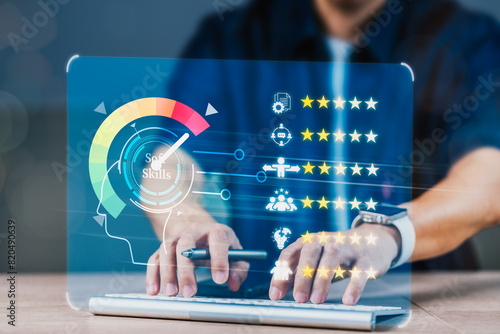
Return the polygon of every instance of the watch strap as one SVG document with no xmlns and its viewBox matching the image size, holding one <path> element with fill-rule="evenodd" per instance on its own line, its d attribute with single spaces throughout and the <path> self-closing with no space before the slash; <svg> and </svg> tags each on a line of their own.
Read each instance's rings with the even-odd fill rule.
<svg viewBox="0 0 500 334">
<path fill-rule="evenodd" d="M 401 248 L 398 256 L 394 260 L 391 265 L 391 269 L 397 267 L 409 261 L 413 253 L 415 247 L 416 239 L 416 235 L 415 230 L 413 224 L 407 214 L 406 216 L 403 217 L 392 222 L 392 225 L 397 228 L 401 236 Z"/>
<path fill-rule="evenodd" d="M 391 264 L 391 268 L 397 267 L 409 261 L 413 253 L 415 246 L 416 241 L 416 237 L 415 230 L 413 224 L 407 214 L 406 216 L 403 217 L 396 220 L 392 221 L 390 225 L 394 226 L 399 232 L 401 237 L 401 247 L 399 251 L 398 255 Z M 354 228 L 364 223 L 359 214 L 353 221 L 352 228 Z"/>
</svg>

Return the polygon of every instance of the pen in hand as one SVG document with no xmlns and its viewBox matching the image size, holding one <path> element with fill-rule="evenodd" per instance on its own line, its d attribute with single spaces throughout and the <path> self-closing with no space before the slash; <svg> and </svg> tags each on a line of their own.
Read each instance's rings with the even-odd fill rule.
<svg viewBox="0 0 500 334">
<path fill-rule="evenodd" d="M 265 260 L 267 257 L 267 252 L 263 250 L 237 250 L 229 249 L 228 252 L 228 257 L 229 261 L 252 261 Z M 209 249 L 199 248 L 192 248 L 181 252 L 181 255 L 186 257 L 192 260 L 206 260 L 210 259 Z"/>
</svg>

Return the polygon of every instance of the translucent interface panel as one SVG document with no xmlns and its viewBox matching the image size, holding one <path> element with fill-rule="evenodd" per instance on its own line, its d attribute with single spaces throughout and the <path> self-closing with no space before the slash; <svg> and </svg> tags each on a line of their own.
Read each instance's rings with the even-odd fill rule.
<svg viewBox="0 0 500 334">
<path fill-rule="evenodd" d="M 68 285 L 70 302 L 76 307 L 87 308 L 89 297 L 95 294 L 142 291 L 148 259 L 172 232 L 171 226 L 188 229 L 190 224 L 212 221 L 230 225 L 244 248 L 268 251 L 267 261 L 252 261 L 249 276 L 242 290 L 270 280 L 279 252 L 303 235 L 324 231 L 322 243 L 337 243 L 360 209 L 375 211 L 379 206 L 403 204 L 411 199 L 411 175 L 402 158 L 410 156 L 412 139 L 412 72 L 407 66 L 398 64 L 355 64 L 292 62 L 102 58 L 79 57 L 68 65 Z M 370 280 L 363 302 L 370 303 L 370 298 L 384 298 L 384 304 L 390 304 L 394 295 L 409 295 L 409 266 L 402 266 L 397 273 Z M 377 236 L 361 236 L 359 247 L 377 247 Z M 348 280 L 354 263 L 344 263 Z M 342 285 L 341 277 L 336 277 L 333 284 Z M 357 268 L 366 272 L 378 268 Z"/>
</svg>

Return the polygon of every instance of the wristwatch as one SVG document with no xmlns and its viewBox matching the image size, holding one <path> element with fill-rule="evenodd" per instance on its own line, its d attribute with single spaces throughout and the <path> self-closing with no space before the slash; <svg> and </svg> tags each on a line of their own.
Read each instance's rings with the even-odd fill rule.
<svg viewBox="0 0 500 334">
<path fill-rule="evenodd" d="M 375 211 L 361 210 L 359 211 L 359 215 L 354 219 L 351 228 L 354 228 L 364 223 L 387 225 L 395 227 L 399 232 L 401 236 L 401 245 L 398 254 L 391 264 L 391 268 L 399 266 L 406 262 L 410 259 L 415 247 L 415 242 L 416 240 L 414 227 L 407 213 L 406 209 L 394 206 L 378 205 Z"/>
</svg>

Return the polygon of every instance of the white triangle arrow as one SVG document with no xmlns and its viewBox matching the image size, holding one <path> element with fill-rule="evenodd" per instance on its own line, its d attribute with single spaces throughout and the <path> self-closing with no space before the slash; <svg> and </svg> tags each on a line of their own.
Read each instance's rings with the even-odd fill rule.
<svg viewBox="0 0 500 334">
<path fill-rule="evenodd" d="M 214 115 L 212 114 L 217 114 L 218 112 L 209 102 L 207 108 L 205 115 L 205 116 Z"/>
<path fill-rule="evenodd" d="M 104 216 L 96 215 L 98 216 L 95 216 L 93 217 L 96 222 L 101 226 L 103 226 L 104 220 Z"/>
<path fill-rule="evenodd" d="M 94 111 L 105 115 L 107 114 L 106 111 L 106 109 L 103 101 L 98 107 L 94 109 Z"/>
</svg>

